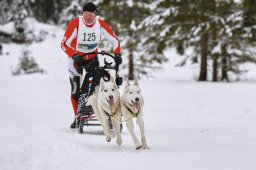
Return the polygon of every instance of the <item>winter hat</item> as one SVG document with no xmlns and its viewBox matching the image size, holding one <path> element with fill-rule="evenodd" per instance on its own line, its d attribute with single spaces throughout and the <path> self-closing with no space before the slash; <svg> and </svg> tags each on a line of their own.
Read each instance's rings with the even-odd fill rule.
<svg viewBox="0 0 256 170">
<path fill-rule="evenodd" d="M 83 7 L 83 12 L 87 11 L 94 12 L 96 15 L 97 13 L 97 9 L 96 5 L 92 2 L 88 2 L 90 3 L 86 3 Z"/>
</svg>

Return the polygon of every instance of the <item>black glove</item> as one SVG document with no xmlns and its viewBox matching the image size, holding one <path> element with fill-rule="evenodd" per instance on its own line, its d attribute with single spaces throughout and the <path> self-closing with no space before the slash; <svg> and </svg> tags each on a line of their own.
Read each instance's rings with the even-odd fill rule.
<svg viewBox="0 0 256 170">
<path fill-rule="evenodd" d="M 122 85 L 123 79 L 123 78 L 118 76 L 117 78 L 116 76 L 116 81 L 115 79 L 117 86 L 118 86 Z"/>
<path fill-rule="evenodd" d="M 78 55 L 76 53 L 73 57 L 74 63 L 79 66 L 82 66 L 84 64 L 84 60 Z"/>
<path fill-rule="evenodd" d="M 121 54 L 115 54 L 115 60 L 116 66 L 119 66 L 122 62 Z"/>
</svg>

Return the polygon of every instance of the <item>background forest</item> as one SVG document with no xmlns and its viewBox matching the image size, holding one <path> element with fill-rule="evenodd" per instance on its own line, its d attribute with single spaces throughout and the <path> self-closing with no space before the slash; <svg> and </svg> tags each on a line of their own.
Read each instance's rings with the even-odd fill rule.
<svg viewBox="0 0 256 170">
<path fill-rule="evenodd" d="M 141 75 L 153 75 L 154 71 L 162 67 L 162 64 L 172 57 L 164 54 L 164 51 L 174 47 L 178 53 L 182 58 L 181 62 L 176 66 L 186 66 L 187 62 L 197 64 L 198 70 L 197 80 L 202 81 L 228 81 L 239 80 L 240 75 L 249 70 L 244 67 L 244 63 L 256 63 L 255 41 L 256 37 L 256 0 L 146 0 L 99 0 L 94 2 L 97 4 L 100 17 L 107 21 L 118 36 L 121 42 L 123 51 L 123 56 L 129 57 L 129 62 L 123 66 L 128 69 L 128 77 L 132 78 L 135 73 Z M 31 43 L 34 41 L 42 41 L 46 32 L 40 32 L 39 36 L 35 36 L 32 32 L 28 30 L 24 22 L 27 18 L 35 18 L 37 21 L 58 26 L 64 29 L 69 21 L 81 14 L 83 4 L 90 1 L 82 0 L 69 0 L 65 1 L 59 0 L 2 0 L 0 3 L 0 24 L 5 24 L 9 22 L 14 22 L 15 27 L 15 31 L 11 32 L 11 41 L 18 43 Z M 8 41 L 2 36 L 0 41 Z"/>
</svg>

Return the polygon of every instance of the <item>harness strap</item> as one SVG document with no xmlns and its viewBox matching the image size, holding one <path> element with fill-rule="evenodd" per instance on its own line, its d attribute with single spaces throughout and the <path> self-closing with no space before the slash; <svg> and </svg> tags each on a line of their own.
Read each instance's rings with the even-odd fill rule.
<svg viewBox="0 0 256 170">
<path fill-rule="evenodd" d="M 127 109 L 127 110 L 131 112 L 132 116 L 128 119 L 123 121 L 116 118 L 113 116 L 117 113 L 115 111 L 113 115 L 111 115 L 103 109 L 104 112 L 110 119 L 111 117 L 119 121 L 120 122 L 125 122 L 133 118 L 138 116 L 139 111 L 136 113 L 133 112 L 130 108 L 125 105 L 125 106 Z"/>
<path fill-rule="evenodd" d="M 104 113 L 110 118 L 111 117 L 113 117 L 113 115 L 111 115 L 103 109 Z"/>
<path fill-rule="evenodd" d="M 137 117 L 139 113 L 139 111 L 136 113 L 131 110 L 128 106 L 124 104 L 124 105 L 129 112 L 135 117 Z"/>
<path fill-rule="evenodd" d="M 103 109 L 104 112 L 109 118 L 114 116 L 115 115 L 117 110 L 111 115 L 106 111 Z"/>
</svg>

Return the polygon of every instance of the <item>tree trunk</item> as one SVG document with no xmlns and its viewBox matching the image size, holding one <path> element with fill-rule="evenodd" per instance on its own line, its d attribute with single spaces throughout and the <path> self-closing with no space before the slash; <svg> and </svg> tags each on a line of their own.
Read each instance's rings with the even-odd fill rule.
<svg viewBox="0 0 256 170">
<path fill-rule="evenodd" d="M 218 80 L 218 55 L 217 54 L 213 54 L 213 75 L 212 80 L 213 82 L 217 82 Z"/>
<path fill-rule="evenodd" d="M 222 51 L 221 62 L 222 67 L 220 68 L 222 68 L 221 73 L 221 79 L 222 81 L 225 80 L 228 82 L 229 81 L 227 71 L 228 73 L 227 58 L 227 51 L 225 43 L 223 46 L 222 44 L 221 51 Z"/>
<path fill-rule="evenodd" d="M 129 57 L 128 72 L 129 70 L 128 74 L 128 78 L 129 80 L 133 80 L 134 76 L 134 67 L 133 58 L 133 54 L 134 53 L 130 52 Z"/>
<path fill-rule="evenodd" d="M 213 64 L 212 67 L 213 67 L 212 70 L 213 70 L 212 79 L 213 82 L 217 82 L 218 80 L 218 59 L 219 57 L 217 53 L 213 53 L 212 56 L 213 63 L 211 64 Z M 216 47 L 217 43 L 217 34 L 216 23 L 213 23 L 212 39 L 213 47 Z"/>
<path fill-rule="evenodd" d="M 218 58 L 219 58 L 217 53 L 213 53 L 212 56 L 213 63 L 212 64 L 212 71 L 213 69 L 212 76 L 212 80 L 213 82 L 217 82 L 218 80 Z M 218 42 L 217 41 L 217 26 L 216 22 L 213 22 L 212 25 L 212 48 L 215 48 Z M 211 6 L 212 4 L 212 10 L 213 14 L 217 16 L 218 14 L 216 10 L 216 4 L 215 0 L 213 0 Z"/>
<path fill-rule="evenodd" d="M 207 79 L 207 55 L 208 39 L 208 35 L 209 34 L 206 33 L 202 34 L 200 45 L 201 47 L 201 53 L 200 68 L 200 72 L 199 79 L 197 80 L 202 81 L 206 81 Z"/>
</svg>

